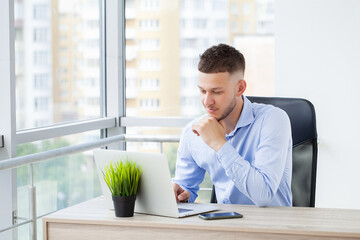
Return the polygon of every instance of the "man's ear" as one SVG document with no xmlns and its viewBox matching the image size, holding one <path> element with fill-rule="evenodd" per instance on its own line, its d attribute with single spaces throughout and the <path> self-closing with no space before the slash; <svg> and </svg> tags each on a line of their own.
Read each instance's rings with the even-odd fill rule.
<svg viewBox="0 0 360 240">
<path fill-rule="evenodd" d="M 240 96 L 245 92 L 246 88 L 247 85 L 245 80 L 239 80 L 236 85 L 236 96 Z"/>
</svg>

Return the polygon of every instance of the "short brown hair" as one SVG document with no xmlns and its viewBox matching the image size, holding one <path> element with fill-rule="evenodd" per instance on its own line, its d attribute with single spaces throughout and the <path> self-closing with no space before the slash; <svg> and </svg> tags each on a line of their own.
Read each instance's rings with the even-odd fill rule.
<svg viewBox="0 0 360 240">
<path fill-rule="evenodd" d="M 233 47 L 225 44 L 221 44 L 210 47 L 204 53 L 200 55 L 200 60 L 198 66 L 198 71 L 205 73 L 211 73 L 228 72 L 231 74 L 235 72 L 241 70 L 244 74 L 245 68 L 245 60 L 243 54 L 241 53 Z"/>
</svg>

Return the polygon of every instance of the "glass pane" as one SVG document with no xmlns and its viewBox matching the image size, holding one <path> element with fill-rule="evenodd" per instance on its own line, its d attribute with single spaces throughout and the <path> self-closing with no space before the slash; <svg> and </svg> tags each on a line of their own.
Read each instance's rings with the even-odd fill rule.
<svg viewBox="0 0 360 240">
<path fill-rule="evenodd" d="M 170 173 L 173 178 L 175 175 L 175 166 L 177 154 L 177 151 L 179 143 L 177 142 L 166 142 L 162 143 L 158 142 L 126 142 L 126 148 L 128 151 L 149 152 L 153 152 L 158 153 L 162 151 L 166 156 L 168 161 Z M 181 134 L 181 128 L 168 128 L 160 127 L 162 128 L 146 127 L 127 127 L 127 134 L 131 135 L 135 135 L 140 134 L 151 135 L 155 132 L 156 134 L 177 135 Z"/>
<path fill-rule="evenodd" d="M 26 224 L 24 225 L 23 225 L 17 228 L 18 239 L 26 240 L 30 240 L 33 238 L 29 235 L 31 234 L 31 230 L 32 224 Z M 42 235 L 41 238 L 39 239 L 42 239 Z M 39 221 L 36 222 L 39 223 Z M 37 226 L 39 226 L 38 224 Z"/>
<path fill-rule="evenodd" d="M 14 2 L 15 32 L 15 63 L 16 85 L 16 105 L 17 126 L 18 130 L 45 126 L 60 123 L 101 117 L 100 93 L 101 87 L 101 75 L 100 62 L 101 58 L 100 37 L 100 0 L 63 0 L 59 1 L 53 0 L 18 0 Z"/>
<path fill-rule="evenodd" d="M 270 96 L 274 95 L 274 38 L 273 33 L 274 11 L 274 0 L 187 0 L 173 1 L 151 0 L 126 0 L 126 72 L 127 116 L 197 116 L 204 113 L 199 97 L 197 86 L 197 66 L 199 55 L 206 49 L 218 43 L 226 43 L 232 45 L 243 53 L 247 62 L 245 77 L 249 86 L 244 95 L 251 95 Z"/>
<path fill-rule="evenodd" d="M 126 0 L 126 32 L 126 112 L 128 116 L 185 116 L 195 117 L 206 113 L 201 103 L 197 83 L 198 72 L 197 65 L 200 54 L 213 45 L 223 43 L 231 45 L 243 53 L 246 60 L 245 80 L 247 81 L 247 89 L 244 95 L 274 96 L 274 31 L 273 27 L 274 19 L 274 0 L 184 0 L 176 1 L 154 0 Z M 128 134 L 180 134 L 180 129 L 175 133 L 173 129 L 157 128 L 127 128 Z M 127 143 L 127 149 L 137 151 L 160 151 L 160 143 Z M 198 202 L 209 202 L 211 191 L 199 191 Z M 207 174 L 201 187 L 211 189 L 213 185 Z M 174 157 L 168 158 L 173 177 L 175 165 Z M 163 152 L 174 153 L 173 149 L 163 144 Z"/>
<path fill-rule="evenodd" d="M 96 168 L 93 157 L 92 151 L 86 152 L 60 157 L 36 163 L 33 164 L 33 173 L 34 183 L 36 190 L 37 216 L 40 216 L 87 200 L 102 195 Z M 53 139 L 22 144 L 17 146 L 17 155 L 20 156 L 59 148 L 100 139 L 100 131 L 89 132 Z M 18 215 L 20 219 L 29 219 L 29 203 L 30 167 L 27 165 L 22 167 L 17 168 L 17 187 Z"/>
<path fill-rule="evenodd" d="M 126 147 L 127 151 L 152 152 L 162 152 L 166 155 L 168 162 L 171 177 L 175 177 L 175 169 L 176 165 L 177 151 L 179 144 L 178 142 L 166 142 L 162 143 L 158 142 L 127 142 Z M 181 128 L 169 128 L 141 127 L 131 127 L 127 129 L 127 134 L 133 135 L 140 134 L 153 134 L 154 132 L 158 134 L 175 135 L 181 135 Z M 200 187 L 201 189 L 198 193 L 198 197 L 195 202 L 207 203 L 210 202 L 212 183 L 207 172 L 205 177 Z"/>
</svg>

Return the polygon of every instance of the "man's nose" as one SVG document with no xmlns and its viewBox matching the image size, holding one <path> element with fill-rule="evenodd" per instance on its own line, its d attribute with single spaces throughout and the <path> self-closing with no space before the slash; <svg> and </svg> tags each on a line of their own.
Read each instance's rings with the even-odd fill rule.
<svg viewBox="0 0 360 240">
<path fill-rule="evenodd" d="M 204 97 L 204 104 L 205 106 L 209 106 L 215 103 L 214 102 L 214 101 L 211 95 L 212 94 L 206 93 Z"/>
</svg>

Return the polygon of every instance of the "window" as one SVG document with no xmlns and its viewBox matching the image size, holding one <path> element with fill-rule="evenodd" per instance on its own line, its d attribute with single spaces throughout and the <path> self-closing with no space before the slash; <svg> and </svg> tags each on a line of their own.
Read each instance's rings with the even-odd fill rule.
<svg viewBox="0 0 360 240">
<path fill-rule="evenodd" d="M 250 7 L 249 3 L 244 3 L 243 6 L 243 13 L 244 15 L 248 15 L 250 12 Z"/>
<path fill-rule="evenodd" d="M 33 8 L 33 19 L 42 20 L 47 20 L 49 17 L 49 12 L 48 14 L 49 8 L 49 6 L 47 5 L 34 5 Z"/>
<path fill-rule="evenodd" d="M 31 109 L 35 108 L 42 111 L 47 104 L 47 121 L 36 121 L 37 127 L 44 127 L 40 125 L 46 123 L 50 125 L 63 123 L 69 120 L 72 115 L 71 121 L 78 120 L 83 120 L 100 117 L 103 112 L 100 105 L 101 73 L 100 50 L 100 0 L 85 1 L 79 0 L 72 1 L 15 1 L 13 6 L 16 10 L 14 18 L 15 22 L 23 21 L 15 26 L 15 49 L 16 63 L 15 67 L 17 83 L 17 93 L 16 97 L 18 101 L 23 102 L 16 110 L 18 124 L 25 129 L 34 127 L 35 122 L 28 115 L 32 114 Z M 86 78 L 93 78 L 96 82 L 90 85 L 85 80 L 78 84 L 74 83 Z M 84 99 L 82 106 L 77 106 L 75 102 L 80 102 L 80 99 Z M 67 105 L 69 109 L 61 108 L 62 105 Z M 89 98 L 98 98 L 97 101 L 87 99 Z M 89 95 L 89 87 L 94 88 Z M 47 103 L 42 99 L 46 95 Z M 71 96 L 66 98 L 64 92 L 68 92 L 67 96 Z M 79 93 L 76 95 L 70 95 L 70 93 Z M 86 111 L 87 106 L 92 111 Z M 96 108 L 94 103 L 98 103 Z M 77 28 L 74 26 L 82 26 Z"/>
<path fill-rule="evenodd" d="M 260 41 L 268 41 L 260 37 L 252 45 L 245 34 L 255 35 L 265 32 L 271 37 L 273 33 L 271 27 L 265 20 L 273 21 L 273 1 L 251 1 L 247 2 L 224 0 L 182 0 L 179 4 L 170 1 L 155 10 L 148 8 L 147 12 L 138 11 L 134 18 L 126 20 L 126 32 L 133 31 L 131 41 L 126 40 L 126 49 L 140 49 L 135 58 L 127 58 L 127 70 L 136 67 L 141 71 L 131 79 L 136 79 L 138 83 L 137 87 L 146 94 L 146 91 L 152 91 L 154 84 L 150 84 L 150 79 L 157 79 L 161 88 L 157 89 L 159 95 L 171 100 L 163 102 L 164 106 L 156 113 L 163 116 L 176 115 L 192 112 L 196 117 L 202 110 L 201 104 L 188 104 L 187 97 L 191 103 L 200 95 L 191 89 L 196 89 L 198 56 L 207 48 L 217 43 L 227 43 L 244 52 L 246 60 L 249 64 L 246 73 L 249 86 L 246 93 L 254 96 L 259 89 L 261 94 L 271 96 L 273 92 L 272 87 L 265 93 L 259 83 L 266 80 L 257 73 L 249 66 L 254 64 L 260 66 L 259 59 L 273 59 L 272 50 L 272 45 L 267 43 L 265 48 L 270 51 L 263 51 L 256 56 L 245 50 L 258 48 L 264 49 Z M 270 71 L 272 63 L 266 69 L 269 81 L 273 81 L 273 71 Z M 135 109 L 136 105 L 130 100 L 127 105 L 127 109 Z M 148 33 L 140 30 L 155 28 L 159 31 Z M 137 10 L 135 4 L 129 5 L 126 11 Z M 140 111 L 127 111 L 128 115 L 137 114 L 141 115 Z M 140 1 L 140 5 L 147 6 L 151 1 Z M 133 94 L 130 99 L 136 99 L 140 97 Z M 148 18 L 151 13 L 158 18 Z M 251 9 L 257 9 L 257 13 L 253 13 Z M 189 111 L 190 106 L 194 107 L 193 111 Z M 181 103 L 181 108 L 175 108 Z M 130 4 L 135 1 L 127 0 Z M 187 110 L 182 110 L 185 105 Z"/>
<path fill-rule="evenodd" d="M 273 22 L 274 12 L 271 12 L 273 0 L 258 1 L 252 0 L 247 1 L 229 0 L 199 0 L 159 1 L 159 8 L 151 7 L 152 1 L 138 0 L 135 5 L 133 0 L 127 0 L 126 10 L 132 17 L 126 19 L 126 52 L 136 52 L 136 57 L 131 56 L 126 58 L 127 93 L 126 114 L 133 117 L 140 116 L 184 116 L 195 117 L 204 113 L 203 107 L 200 101 L 197 86 L 198 73 L 197 66 L 200 54 L 206 49 L 213 45 L 221 43 L 227 43 L 242 51 L 248 64 L 245 74 L 248 85 L 245 95 L 253 95 L 272 96 L 274 92 L 273 84 L 274 78 L 273 32 L 267 21 Z M 180 129 L 164 131 L 156 128 L 134 128 L 127 128 L 127 133 L 145 134 L 180 133 Z M 144 145 L 127 143 L 128 148 L 134 150 L 144 150 Z M 127 72 L 132 69 L 137 69 L 136 73 L 129 77 Z M 176 158 L 176 148 L 173 160 L 169 161 L 169 165 L 173 165 Z M 211 187 L 211 182 L 206 181 L 207 187 Z M 163 148 L 164 152 L 173 150 Z M 267 36 L 263 36 L 266 31 Z M 133 50 L 138 48 L 138 52 Z M 264 77 L 265 73 L 269 77 Z"/>
<path fill-rule="evenodd" d="M 144 10 L 158 10 L 160 5 L 159 4 L 159 0 L 141 0 L 141 9 Z"/>
<path fill-rule="evenodd" d="M 159 71 L 161 67 L 161 65 L 160 60 L 156 59 L 142 59 L 140 62 L 140 69 L 146 71 Z"/>
<path fill-rule="evenodd" d="M 34 31 L 34 42 L 45 42 L 49 41 L 48 29 L 46 28 L 35 28 Z"/>
<path fill-rule="evenodd" d="M 68 31 L 69 27 L 67 24 L 62 23 L 62 25 L 61 23 L 59 27 L 60 31 L 64 32 L 67 31 Z"/>
<path fill-rule="evenodd" d="M 205 8 L 205 4 L 204 0 L 193 0 L 193 5 L 195 9 L 200 10 L 204 9 Z"/>
<path fill-rule="evenodd" d="M 23 14 L 24 8 L 23 10 L 24 5 L 23 7 L 23 2 L 19 2 L 16 4 L 14 4 L 14 13 L 17 17 L 18 22 L 19 21 L 23 19 Z"/>
<path fill-rule="evenodd" d="M 34 99 L 34 110 L 37 111 L 45 111 L 49 109 L 49 99 L 45 97 L 38 97 Z"/>
<path fill-rule="evenodd" d="M 226 28 L 227 26 L 227 21 L 225 20 L 215 20 L 215 27 L 218 28 Z"/>
<path fill-rule="evenodd" d="M 234 15 L 239 15 L 238 8 L 238 4 L 233 2 L 231 5 L 231 13 Z"/>
<path fill-rule="evenodd" d="M 34 164 L 34 183 L 36 187 L 37 212 L 38 216 L 62 209 L 101 195 L 101 190 L 96 171 L 93 158 L 89 152 L 73 154 L 64 157 L 60 157 Z M 99 131 L 91 131 L 86 133 L 70 135 L 63 137 L 44 140 L 28 143 L 18 145 L 16 149 L 18 156 L 28 155 L 30 150 L 33 153 L 48 151 L 53 149 L 91 141 L 99 139 Z M 21 217 L 29 218 L 29 178 L 29 166 L 22 166 L 17 169 L 17 212 Z M 29 227 L 25 224 L 26 228 L 19 228 L 18 233 L 18 239 L 31 239 L 29 231 Z M 34 122 L 33 126 L 42 126 L 50 124 L 45 120 L 38 119 Z M 42 239 L 42 229 L 41 220 L 38 220 L 38 239 Z"/>
<path fill-rule="evenodd" d="M 128 81 L 126 110 L 127 116 L 199 116 L 203 111 L 196 88 L 197 74 L 196 66 L 199 54 L 209 47 L 220 42 L 226 42 L 243 51 L 248 64 L 246 74 L 248 82 L 247 95 L 269 96 L 273 95 L 273 29 L 274 9 L 273 0 L 258 1 L 198 0 L 170 1 L 149 0 L 126 0 L 126 19 L 120 19 L 126 21 L 126 47 L 133 55 L 120 63 L 126 65 L 126 77 Z M 14 8 L 4 12 L 14 16 L 14 28 L 10 32 L 15 36 L 15 43 L 11 43 L 15 50 L 16 108 L 10 110 L 16 112 L 16 127 L 18 138 L 24 132 L 40 132 L 38 128 L 48 126 L 55 127 L 70 122 L 81 123 L 104 116 L 105 109 L 102 109 L 103 79 L 104 75 L 112 77 L 117 74 L 101 67 L 109 62 L 102 62 L 104 55 L 101 43 L 105 42 L 102 33 L 115 28 L 106 22 L 101 7 L 106 0 L 83 0 L 61 1 L 38 0 L 34 1 L 14 0 Z M 68 206 L 99 195 L 92 159 L 88 153 L 55 159 L 34 165 L 35 171 L 35 183 L 38 187 L 38 201 L 47 203 L 38 207 L 40 214 Z M 100 138 L 100 130 L 58 138 L 16 145 L 18 156 L 80 143 Z M 28 181 L 28 166 L 18 169 L 18 196 L 19 216 L 25 216 L 29 211 L 23 207 L 28 206 L 26 185 Z M 180 134 L 180 129 L 166 129 L 158 127 L 126 129 L 137 134 Z M 164 152 L 171 154 L 169 165 L 173 174 L 177 145 L 164 145 Z M 159 148 L 159 144 L 144 144 L 143 148 L 156 152 Z M 237 2 L 239 15 L 231 14 L 231 2 Z M 0 6 L 8 8 L 8 1 L 1 1 Z M 233 21 L 237 23 L 237 32 L 232 32 Z M 5 31 L 7 39 L 11 39 L 9 31 Z M 132 96 L 128 94 L 130 87 L 134 90 Z M 28 239 L 19 233 L 18 239 Z M 106 23 L 106 29 L 101 29 L 102 23 Z M 133 73 L 127 74 L 132 69 L 136 69 Z M 6 28 L 6 24 L 2 24 L 1 29 Z M 2 47 L 1 56 L 5 55 Z M 4 218 L 0 214 L 0 222 Z M 11 78 L 5 77 L 4 82 Z M 211 183 L 205 180 L 209 187 Z M 108 4 L 118 1 L 109 1 Z"/>
<path fill-rule="evenodd" d="M 150 31 L 159 30 L 159 20 L 155 19 L 143 19 L 145 20 L 140 20 L 140 29 L 146 31 Z"/>
<path fill-rule="evenodd" d="M 207 20 L 205 19 L 194 19 L 193 22 L 193 27 L 196 29 L 205 29 L 207 26 Z"/>
<path fill-rule="evenodd" d="M 48 57 L 49 53 L 46 51 L 35 51 L 34 54 L 34 65 L 43 66 L 45 66 L 49 64 L 49 60 Z"/>
<path fill-rule="evenodd" d="M 205 19 L 195 18 L 197 19 L 185 19 L 181 20 L 182 28 L 201 29 L 206 29 L 207 25 L 207 20 Z"/>
<path fill-rule="evenodd" d="M 159 109 L 159 99 L 141 99 L 140 103 L 140 107 L 147 110 L 154 110 Z"/>
<path fill-rule="evenodd" d="M 235 21 L 233 21 L 231 25 L 231 28 L 232 32 L 237 32 L 238 30 L 238 23 Z"/>
<path fill-rule="evenodd" d="M 34 77 L 34 88 L 37 89 L 48 89 L 49 87 L 49 75 L 47 74 L 42 74 L 38 73 L 40 74 L 35 74 Z"/>
<path fill-rule="evenodd" d="M 154 78 L 144 78 L 146 79 L 141 79 L 140 84 L 141 89 L 144 90 L 158 90 L 159 88 L 159 80 Z"/>
<path fill-rule="evenodd" d="M 250 30 L 249 23 L 245 21 L 243 23 L 243 32 L 245 33 L 249 33 Z"/>
<path fill-rule="evenodd" d="M 195 39 L 182 39 L 181 42 L 181 47 L 184 48 L 196 48 L 197 44 L 197 40 Z"/>
<path fill-rule="evenodd" d="M 227 6 L 227 1 L 225 0 L 212 0 L 212 9 L 215 11 L 220 11 L 218 10 L 222 11 L 226 10 Z"/>
<path fill-rule="evenodd" d="M 159 50 L 160 48 L 160 40 L 158 39 L 144 39 L 140 40 L 140 49 L 143 50 Z"/>
<path fill-rule="evenodd" d="M 185 58 L 185 56 L 181 61 L 181 67 L 185 69 L 188 68 L 192 69 L 195 68 L 196 68 L 198 59 L 197 57 L 195 58 L 196 57 L 188 58 L 190 57 Z"/>
</svg>

